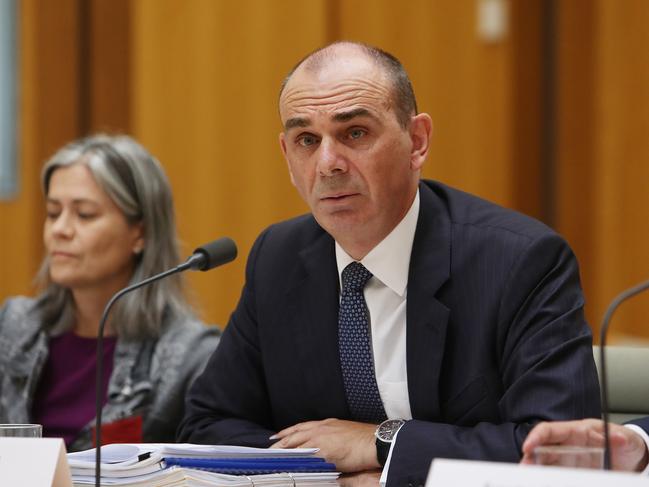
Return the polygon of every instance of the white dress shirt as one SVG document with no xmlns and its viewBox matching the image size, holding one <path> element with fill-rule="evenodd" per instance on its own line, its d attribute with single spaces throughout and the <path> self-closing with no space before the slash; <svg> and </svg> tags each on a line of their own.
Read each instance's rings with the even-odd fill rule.
<svg viewBox="0 0 649 487">
<path fill-rule="evenodd" d="M 364 295 L 368 310 L 375 371 L 377 383 L 382 402 L 388 419 L 412 419 L 408 392 L 406 358 L 406 309 L 408 277 L 411 253 L 419 214 L 420 199 L 418 191 L 412 205 L 400 223 L 375 247 L 360 261 L 373 275 L 364 288 Z M 335 248 L 339 277 L 342 289 L 342 270 L 354 260 L 336 241 Z M 395 437 L 380 482 L 385 483 Z"/>
</svg>

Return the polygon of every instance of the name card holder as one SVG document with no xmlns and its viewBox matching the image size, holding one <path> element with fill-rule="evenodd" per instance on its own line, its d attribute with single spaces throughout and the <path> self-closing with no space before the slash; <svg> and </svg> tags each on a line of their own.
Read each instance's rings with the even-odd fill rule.
<svg viewBox="0 0 649 487">
<path fill-rule="evenodd" d="M 59 487 L 72 487 L 72 482 L 64 444 L 61 438 L 10 438 L 0 437 L 0 486 Z"/>
<path fill-rule="evenodd" d="M 600 470 L 513 464 L 492 462 L 440 459 L 435 459 L 432 464 L 425 487 L 449 487 L 453 486 L 472 487 L 573 487 L 577 486 L 598 487 L 648 487 L 649 479 L 642 475 L 631 473 L 615 472 Z"/>
</svg>

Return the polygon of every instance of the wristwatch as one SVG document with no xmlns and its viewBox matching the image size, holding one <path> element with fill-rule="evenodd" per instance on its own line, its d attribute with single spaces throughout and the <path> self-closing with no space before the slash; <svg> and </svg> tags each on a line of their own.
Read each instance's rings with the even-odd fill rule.
<svg viewBox="0 0 649 487">
<path fill-rule="evenodd" d="M 379 424 L 375 432 L 376 442 L 377 458 L 380 465 L 384 466 L 387 460 L 391 445 L 397 433 L 406 421 L 403 419 L 388 419 Z"/>
</svg>

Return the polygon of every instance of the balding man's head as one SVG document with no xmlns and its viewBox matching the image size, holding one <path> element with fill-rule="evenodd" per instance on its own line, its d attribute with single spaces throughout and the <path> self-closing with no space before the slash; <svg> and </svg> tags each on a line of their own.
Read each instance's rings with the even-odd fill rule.
<svg viewBox="0 0 649 487">
<path fill-rule="evenodd" d="M 280 91 L 280 99 L 295 72 L 303 70 L 310 73 L 317 73 L 333 64 L 348 62 L 360 53 L 375 64 L 390 82 L 392 95 L 389 103 L 403 129 L 407 127 L 411 117 L 417 113 L 417 107 L 414 92 L 409 78 L 401 62 L 394 56 L 380 49 L 365 44 L 344 41 L 334 43 L 310 53 L 296 64 L 283 81 Z"/>
</svg>

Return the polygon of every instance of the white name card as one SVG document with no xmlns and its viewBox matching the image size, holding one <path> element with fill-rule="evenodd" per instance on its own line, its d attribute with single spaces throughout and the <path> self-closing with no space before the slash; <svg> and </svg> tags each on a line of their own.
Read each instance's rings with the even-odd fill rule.
<svg viewBox="0 0 649 487">
<path fill-rule="evenodd" d="M 72 487 L 71 477 L 64 444 L 61 438 L 10 438 L 0 437 L 0 486 L 9 486 L 52 487 Z"/>
<path fill-rule="evenodd" d="M 649 478 L 638 474 L 586 469 L 576 469 L 564 467 L 554 467 L 475 461 L 440 459 L 435 459 L 432 463 L 425 487 L 449 487 L 453 486 L 472 487 L 576 487 L 580 486 L 595 487 L 649 487 Z"/>
</svg>

